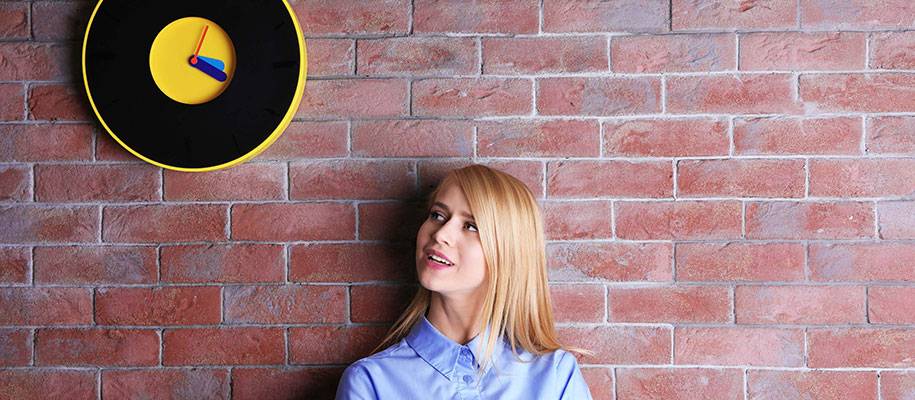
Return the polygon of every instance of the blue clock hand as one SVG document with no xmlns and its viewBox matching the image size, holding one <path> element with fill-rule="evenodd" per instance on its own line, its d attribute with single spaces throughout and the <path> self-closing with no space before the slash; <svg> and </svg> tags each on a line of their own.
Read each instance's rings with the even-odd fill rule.
<svg viewBox="0 0 915 400">
<path fill-rule="evenodd" d="M 218 81 L 223 82 L 227 79 L 227 75 L 222 71 L 207 62 L 200 57 L 191 56 L 188 60 L 189 64 L 193 67 L 205 73 Z"/>
<path fill-rule="evenodd" d="M 197 58 L 205 61 L 220 70 L 225 71 L 225 66 L 224 62 L 218 59 L 202 56 L 198 55 Z"/>
</svg>

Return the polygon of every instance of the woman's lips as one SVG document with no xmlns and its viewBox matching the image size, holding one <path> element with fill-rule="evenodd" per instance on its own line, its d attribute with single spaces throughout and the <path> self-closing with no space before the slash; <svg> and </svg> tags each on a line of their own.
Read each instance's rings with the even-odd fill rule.
<svg viewBox="0 0 915 400">
<path fill-rule="evenodd" d="M 454 266 L 450 266 L 438 263 L 439 262 L 434 261 L 427 257 L 426 260 L 426 267 L 441 270 L 441 269 L 445 269 L 453 267 Z"/>
</svg>

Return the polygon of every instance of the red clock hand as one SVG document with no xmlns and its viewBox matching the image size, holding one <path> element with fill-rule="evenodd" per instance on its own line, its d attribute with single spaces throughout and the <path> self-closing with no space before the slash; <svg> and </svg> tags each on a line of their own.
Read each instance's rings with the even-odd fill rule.
<svg viewBox="0 0 915 400">
<path fill-rule="evenodd" d="M 208 25 L 205 25 L 200 38 L 196 49 L 191 61 L 192 65 L 197 63 L 197 57 L 202 46 L 203 41 L 205 37 L 208 27 Z"/>
</svg>

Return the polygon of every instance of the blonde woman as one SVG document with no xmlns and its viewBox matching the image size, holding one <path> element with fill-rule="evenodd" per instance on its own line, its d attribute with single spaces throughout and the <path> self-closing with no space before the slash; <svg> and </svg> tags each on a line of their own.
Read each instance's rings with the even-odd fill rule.
<svg viewBox="0 0 915 400">
<path fill-rule="evenodd" d="M 428 215 L 419 230 L 416 243 L 416 271 L 420 286 L 412 301 L 371 355 L 357 361 L 346 368 L 337 389 L 336 399 L 590 399 L 591 395 L 575 358 L 569 351 L 585 355 L 592 352 L 561 345 L 557 340 L 548 287 L 542 217 L 536 200 L 527 186 L 511 175 L 479 164 L 450 171 L 430 195 L 427 207 Z"/>
</svg>

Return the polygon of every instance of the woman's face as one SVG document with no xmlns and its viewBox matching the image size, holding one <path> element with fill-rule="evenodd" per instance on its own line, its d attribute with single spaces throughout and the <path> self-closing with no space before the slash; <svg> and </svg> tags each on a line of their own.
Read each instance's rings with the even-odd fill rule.
<svg viewBox="0 0 915 400">
<path fill-rule="evenodd" d="M 446 295 L 462 295 L 471 294 L 481 288 L 486 278 L 486 266 L 482 246 L 476 225 L 463 192 L 457 185 L 451 184 L 440 189 L 429 212 L 419 230 L 417 237 L 416 265 L 419 282 L 426 289 Z M 433 250 L 441 254 L 454 265 L 448 266 L 437 264 L 430 266 L 429 256 Z"/>
</svg>

